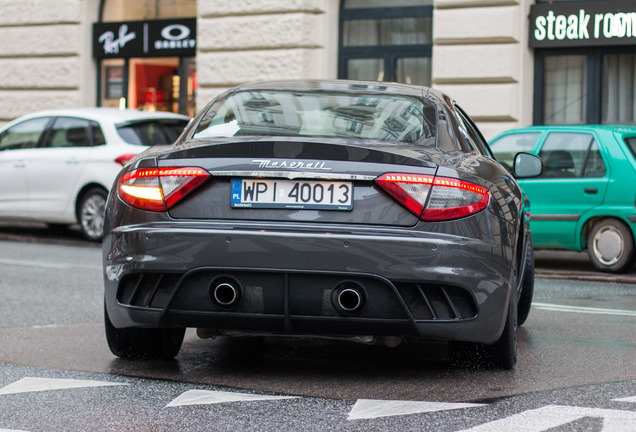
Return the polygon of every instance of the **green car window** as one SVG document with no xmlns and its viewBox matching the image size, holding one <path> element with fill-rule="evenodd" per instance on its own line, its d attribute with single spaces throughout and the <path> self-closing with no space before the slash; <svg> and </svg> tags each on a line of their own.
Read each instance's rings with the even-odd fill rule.
<svg viewBox="0 0 636 432">
<path fill-rule="evenodd" d="M 634 156 L 636 159 L 636 137 L 629 137 L 624 139 L 627 145 L 631 152 Z"/>
<path fill-rule="evenodd" d="M 520 152 L 531 152 L 538 140 L 541 134 L 539 133 L 517 133 L 503 136 L 491 143 L 490 147 L 495 156 L 496 160 L 506 167 L 511 172 L 515 155 Z"/>
<path fill-rule="evenodd" d="M 583 173 L 583 177 L 603 177 L 606 173 L 606 169 L 596 142 L 594 140 L 590 147 L 585 164 Z"/>
<path fill-rule="evenodd" d="M 606 168 L 602 158 L 597 144 L 593 136 L 589 134 L 573 133 L 551 133 L 548 136 L 539 154 L 544 161 L 545 167 L 542 177 L 547 178 L 599 177 L 603 177 L 606 172 Z"/>
</svg>

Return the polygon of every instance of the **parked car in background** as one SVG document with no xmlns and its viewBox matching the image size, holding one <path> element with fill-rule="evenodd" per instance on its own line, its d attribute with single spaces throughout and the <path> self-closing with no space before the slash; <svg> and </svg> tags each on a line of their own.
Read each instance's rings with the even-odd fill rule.
<svg viewBox="0 0 636 432">
<path fill-rule="evenodd" d="M 405 337 L 450 341 L 451 358 L 456 363 L 485 361 L 509 370 L 517 359 L 516 330 L 529 314 L 534 280 L 533 252 L 528 228 L 526 199 L 513 177 L 494 159 L 473 121 L 448 96 L 427 88 L 396 84 L 343 81 L 294 81 L 246 84 L 221 95 L 204 108 L 173 146 L 154 147 L 141 154 L 120 173 L 109 197 L 103 241 L 106 337 L 112 353 L 123 358 L 172 357 L 179 351 L 186 327 L 196 327 L 201 337 L 242 334 L 306 335 L 354 338 L 358 341 L 395 343 Z M 532 154 L 519 154 L 511 171 L 529 176 L 540 174 L 542 161 Z"/>
<path fill-rule="evenodd" d="M 68 225 L 78 223 L 84 236 L 89 240 L 98 241 L 102 238 L 104 208 L 108 192 L 121 168 L 137 154 L 149 146 L 174 142 L 187 124 L 188 118 L 177 114 L 106 108 L 86 108 L 43 111 L 23 116 L 9 123 L 0 130 L 0 220 L 14 220 L 43 222 L 53 225 Z"/>
<path fill-rule="evenodd" d="M 515 153 L 521 151 L 531 152 L 543 158 L 545 165 L 543 174 L 539 178 L 519 180 L 520 184 L 529 197 L 532 207 L 531 229 L 535 248 L 568 249 L 578 251 L 587 250 L 595 268 L 609 272 L 621 272 L 633 267 L 635 258 L 634 237 L 636 226 L 636 127 L 614 126 L 578 126 L 537 126 L 510 130 L 494 138 L 490 143 L 497 160 L 510 168 Z"/>
</svg>

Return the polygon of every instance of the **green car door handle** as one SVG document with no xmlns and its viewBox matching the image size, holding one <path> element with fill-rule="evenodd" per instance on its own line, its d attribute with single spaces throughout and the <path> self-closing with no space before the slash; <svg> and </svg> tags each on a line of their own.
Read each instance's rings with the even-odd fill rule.
<svg viewBox="0 0 636 432">
<path fill-rule="evenodd" d="M 585 188 L 584 190 L 586 194 L 596 194 L 598 191 L 598 189 L 596 188 Z"/>
</svg>

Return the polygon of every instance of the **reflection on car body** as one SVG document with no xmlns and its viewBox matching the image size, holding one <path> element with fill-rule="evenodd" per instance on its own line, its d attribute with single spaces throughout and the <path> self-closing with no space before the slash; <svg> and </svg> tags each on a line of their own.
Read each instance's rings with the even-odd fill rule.
<svg viewBox="0 0 636 432">
<path fill-rule="evenodd" d="M 534 278 L 531 240 L 527 227 L 527 200 L 509 173 L 495 161 L 474 123 L 449 97 L 428 88 L 395 84 L 343 81 L 294 81 L 247 84 L 226 92 L 203 109 L 173 146 L 151 149 L 141 154 L 119 174 L 107 204 L 104 249 L 106 335 L 111 351 L 122 358 L 172 357 L 178 354 L 186 327 L 196 327 L 201 335 L 234 334 L 310 335 L 364 339 L 414 338 L 450 341 L 451 358 L 458 363 L 484 358 L 501 368 L 512 368 L 516 361 L 516 330 L 529 314 Z M 520 154 L 514 170 L 538 176 L 542 166 L 536 155 Z"/>
<path fill-rule="evenodd" d="M 625 271 L 633 266 L 635 257 L 634 246 L 634 235 L 636 227 L 635 195 L 629 192 L 636 181 L 636 128 L 623 126 L 539 126 L 509 130 L 491 141 L 492 149 L 499 161 L 510 166 L 513 155 L 520 151 L 532 152 L 543 158 L 545 165 L 544 173 L 538 178 L 519 180 L 532 204 L 533 214 L 531 225 L 535 247 L 576 250 L 588 250 L 593 265 L 599 270 L 611 272 Z"/>
<path fill-rule="evenodd" d="M 107 194 L 119 170 L 139 152 L 154 144 L 169 144 L 174 142 L 187 124 L 187 117 L 169 113 L 155 113 L 107 108 L 74 109 L 41 111 L 18 118 L 0 130 L 0 219 L 43 222 L 54 225 L 68 225 L 78 223 L 85 237 L 96 241 L 102 238 L 103 215 Z"/>
</svg>

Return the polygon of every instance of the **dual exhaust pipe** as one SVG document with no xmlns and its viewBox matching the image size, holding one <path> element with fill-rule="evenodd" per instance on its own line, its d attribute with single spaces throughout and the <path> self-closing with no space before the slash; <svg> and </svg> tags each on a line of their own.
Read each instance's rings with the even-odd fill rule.
<svg viewBox="0 0 636 432">
<path fill-rule="evenodd" d="M 333 289 L 332 296 L 332 303 L 335 309 L 343 315 L 350 316 L 356 315 L 362 311 L 366 304 L 366 293 L 362 285 L 353 281 L 342 281 Z M 226 276 L 215 278 L 210 285 L 210 297 L 215 305 L 222 309 L 230 310 L 236 308 L 241 301 L 242 293 L 242 289 L 240 284 L 236 279 Z"/>
<path fill-rule="evenodd" d="M 338 284 L 332 294 L 332 301 L 333 305 L 337 311 L 344 315 L 351 316 L 356 315 L 362 311 L 366 304 L 366 293 L 363 287 L 359 283 L 352 281 L 345 281 Z"/>
<path fill-rule="evenodd" d="M 210 296 L 215 305 L 223 309 L 233 309 L 240 303 L 242 290 L 240 284 L 234 279 L 230 277 L 219 277 L 210 283 Z"/>
</svg>

